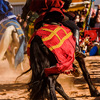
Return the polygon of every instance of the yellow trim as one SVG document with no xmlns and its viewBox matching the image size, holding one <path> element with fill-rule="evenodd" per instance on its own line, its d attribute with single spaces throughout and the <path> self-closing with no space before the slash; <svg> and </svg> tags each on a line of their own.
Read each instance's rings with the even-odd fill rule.
<svg viewBox="0 0 100 100">
<path fill-rule="evenodd" d="M 30 35 L 33 28 L 34 30 L 34 26 L 33 25 L 29 25 L 28 35 L 29 33 Z M 29 34 L 28 36 L 30 37 Z"/>
<path fill-rule="evenodd" d="M 6 23 L 5 26 L 12 22 L 14 21 L 10 21 Z"/>
<path fill-rule="evenodd" d="M 17 22 L 11 21 L 5 24 L 5 27 L 8 24 L 12 22 L 19 26 L 18 27 L 20 27 L 18 29 L 21 29 L 22 30 L 21 26 L 18 23 L 16 23 Z M 16 29 L 17 29 L 17 28 Z"/>
<path fill-rule="evenodd" d="M 72 34 L 72 32 L 68 33 L 65 31 L 67 30 L 65 30 L 61 27 L 58 26 L 55 30 L 51 30 L 46 28 L 42 28 L 41 30 L 47 31 L 52 33 L 47 37 L 42 39 L 42 41 L 46 41 L 51 39 L 54 35 L 58 37 L 56 38 L 58 38 L 60 42 L 56 45 L 49 48 L 51 51 L 54 49 L 58 48 L 62 45 L 65 40 L 69 38 Z M 62 29 L 63 30 L 66 35 L 67 36 L 64 36 L 61 40 L 60 38 L 57 34 L 58 31 Z"/>
<path fill-rule="evenodd" d="M 61 42 L 56 45 L 49 48 L 51 51 L 54 49 L 58 48 L 62 45 L 65 40 L 69 38 L 72 34 L 72 32 L 68 33 L 64 38 L 63 36 L 62 41 L 59 41 Z"/>
<path fill-rule="evenodd" d="M 30 44 L 28 44 L 27 47 L 30 48 Z"/>
<path fill-rule="evenodd" d="M 34 26 L 33 25 L 29 25 L 29 28 L 34 28 Z"/>
<path fill-rule="evenodd" d="M 29 26 L 29 30 L 28 34 L 32 33 L 31 32 L 31 28 Z"/>
<path fill-rule="evenodd" d="M 31 37 L 32 35 L 31 36 L 28 32 L 28 37 Z"/>
<path fill-rule="evenodd" d="M 58 26 L 55 30 L 51 30 L 46 28 L 42 28 L 41 30 L 47 31 L 52 33 L 47 37 L 42 39 L 44 41 L 50 40 L 55 34 L 59 40 L 61 40 L 57 34 L 56 34 L 59 30 L 63 29 L 64 30 L 64 29 Z M 66 31 L 64 31 L 65 33 L 66 34 L 67 34 Z"/>
<path fill-rule="evenodd" d="M 2 24 L 0 25 L 3 27 L 0 31 L 1 33 L 2 30 L 8 28 L 6 27 L 5 27 L 7 25 L 12 22 L 16 24 L 16 26 L 17 24 L 19 28 L 15 28 L 18 29 L 19 31 L 19 29 L 23 31 L 20 25 L 17 23 L 13 21 L 11 21 L 7 23 L 6 22 L 5 26 Z M 21 36 L 24 35 L 23 33 Z M 20 35 L 19 36 L 20 38 Z"/>
<path fill-rule="evenodd" d="M 0 32 L 4 29 L 6 29 L 4 25 L 2 24 L 0 25 L 3 27 L 0 31 Z"/>
<path fill-rule="evenodd" d="M 5 29 L 6 29 L 5 25 L 1 24 L 1 26 Z"/>
<path fill-rule="evenodd" d="M 20 30 L 22 28 L 17 28 L 15 29 Z"/>
<path fill-rule="evenodd" d="M 20 30 L 22 30 L 21 26 L 17 23 L 13 21 L 10 21 L 18 25 Z"/>
<path fill-rule="evenodd" d="M 34 19 L 33 21 L 34 23 L 36 19 Z"/>
<path fill-rule="evenodd" d="M 21 34 L 20 33 L 19 37 L 23 36 L 24 34 L 25 33 Z"/>
</svg>

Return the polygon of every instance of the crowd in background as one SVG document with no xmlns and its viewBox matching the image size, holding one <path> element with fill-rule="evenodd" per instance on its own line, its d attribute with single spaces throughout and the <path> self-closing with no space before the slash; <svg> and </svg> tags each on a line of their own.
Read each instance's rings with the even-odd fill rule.
<svg viewBox="0 0 100 100">
<path fill-rule="evenodd" d="M 91 27 L 89 28 L 97 27 L 95 28 L 100 28 L 100 6 L 99 4 L 97 10 L 92 8 L 91 13 L 90 22 L 89 26 Z M 75 19 L 75 22 L 79 28 L 82 28 L 84 20 L 85 20 L 86 16 L 87 13 L 89 9 L 87 8 L 89 8 L 89 4 L 87 4 L 86 9 L 85 7 L 82 11 L 78 11 Z"/>
<path fill-rule="evenodd" d="M 70 20 L 73 20 L 75 23 L 79 28 L 83 28 L 83 25 L 86 19 L 87 14 L 89 10 L 89 6 L 91 5 L 87 4 L 86 3 L 86 7 L 84 9 L 76 11 L 70 11 L 66 13 Z M 88 18 L 87 21 L 90 20 L 89 26 L 90 30 L 92 28 L 100 28 L 100 5 L 98 5 L 97 9 L 93 9 L 92 7 L 91 11 L 91 15 L 89 20 Z M 30 17 L 28 16 L 27 15 L 26 21 L 24 21 L 21 19 L 21 15 L 19 13 L 17 16 L 18 23 L 19 22 L 22 27 L 23 31 L 25 32 L 26 38 L 28 37 L 27 41 L 28 39 L 29 41 L 28 32 L 29 21 Z M 34 15 L 33 20 L 37 17 L 37 14 L 36 16 L 34 12 L 33 15 L 33 17 Z M 85 52 L 87 47 L 86 45 L 85 45 L 84 44 Z M 32 23 L 32 20 L 31 21 Z"/>
<path fill-rule="evenodd" d="M 75 14 L 71 16 L 74 18 L 70 20 L 73 20 L 79 28 L 82 28 L 83 26 L 84 20 L 85 22 L 86 15 L 89 9 L 89 6 L 91 5 L 87 4 L 86 3 L 86 7 L 82 10 L 74 11 L 73 13 L 71 10 L 71 13 Z M 90 21 L 90 25 L 88 25 L 92 28 L 93 27 L 100 28 L 100 6 L 99 4 L 97 10 L 92 8 L 91 16 Z M 24 21 L 21 19 L 21 15 L 19 14 L 18 13 L 17 18 L 18 22 L 20 23 L 24 31 L 25 31 L 25 29 L 27 26 L 27 21 L 28 20 Z M 30 16 L 27 16 L 27 20 L 29 17 Z"/>
</svg>

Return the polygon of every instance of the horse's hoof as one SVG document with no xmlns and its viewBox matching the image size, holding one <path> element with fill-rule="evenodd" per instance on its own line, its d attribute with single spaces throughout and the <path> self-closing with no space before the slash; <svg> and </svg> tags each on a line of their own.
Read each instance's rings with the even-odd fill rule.
<svg viewBox="0 0 100 100">
<path fill-rule="evenodd" d="M 91 96 L 94 97 L 100 96 L 100 94 L 98 90 L 94 91 L 96 92 L 91 92 Z"/>
<path fill-rule="evenodd" d="M 5 56 L 1 59 L 4 60 L 6 59 L 6 56 Z"/>
</svg>

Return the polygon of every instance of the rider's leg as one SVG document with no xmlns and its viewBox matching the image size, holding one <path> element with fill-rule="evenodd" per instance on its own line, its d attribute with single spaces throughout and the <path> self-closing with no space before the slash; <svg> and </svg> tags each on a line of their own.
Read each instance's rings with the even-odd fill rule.
<svg viewBox="0 0 100 100">
<path fill-rule="evenodd" d="M 62 23 L 63 25 L 69 28 L 70 28 L 73 33 L 73 34 L 76 39 L 76 49 L 75 47 L 77 54 L 78 52 L 78 56 L 86 57 L 85 54 L 84 54 L 80 51 L 79 40 L 79 34 L 80 36 L 79 31 L 79 27 L 71 20 L 63 20 Z"/>
</svg>

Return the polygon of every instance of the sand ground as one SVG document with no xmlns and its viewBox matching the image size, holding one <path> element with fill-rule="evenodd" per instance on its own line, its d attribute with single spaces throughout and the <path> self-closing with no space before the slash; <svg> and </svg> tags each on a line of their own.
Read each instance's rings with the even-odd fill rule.
<svg viewBox="0 0 100 100">
<path fill-rule="evenodd" d="M 6 59 L 2 61 L 0 61 L 0 100 L 28 100 L 29 91 L 28 93 L 27 91 L 27 87 L 26 83 L 28 83 L 30 79 L 31 75 L 31 72 L 25 75 L 24 75 L 17 80 L 17 82 L 15 82 L 16 77 L 20 75 L 23 71 L 21 69 L 19 65 L 16 69 L 11 69 L 8 64 L 7 60 Z M 77 100 L 100 100 L 100 97 L 91 97 L 88 87 L 88 86 L 85 80 L 84 79 L 84 78 L 81 74 L 79 77 L 75 77 L 71 74 L 67 75 L 63 74 L 61 74 L 58 79 L 59 83 L 60 82 L 64 89 L 67 94 L 71 97 Z M 87 56 L 85 59 L 87 68 L 90 74 L 90 76 L 92 79 L 93 83 L 100 93 L 100 56 L 91 56 L 93 57 Z M 29 68 L 29 64 L 27 56 L 25 54 L 25 58 L 23 63 L 24 69 L 24 71 L 28 69 Z M 61 96 L 57 93 L 58 100 L 64 100 Z"/>
</svg>

